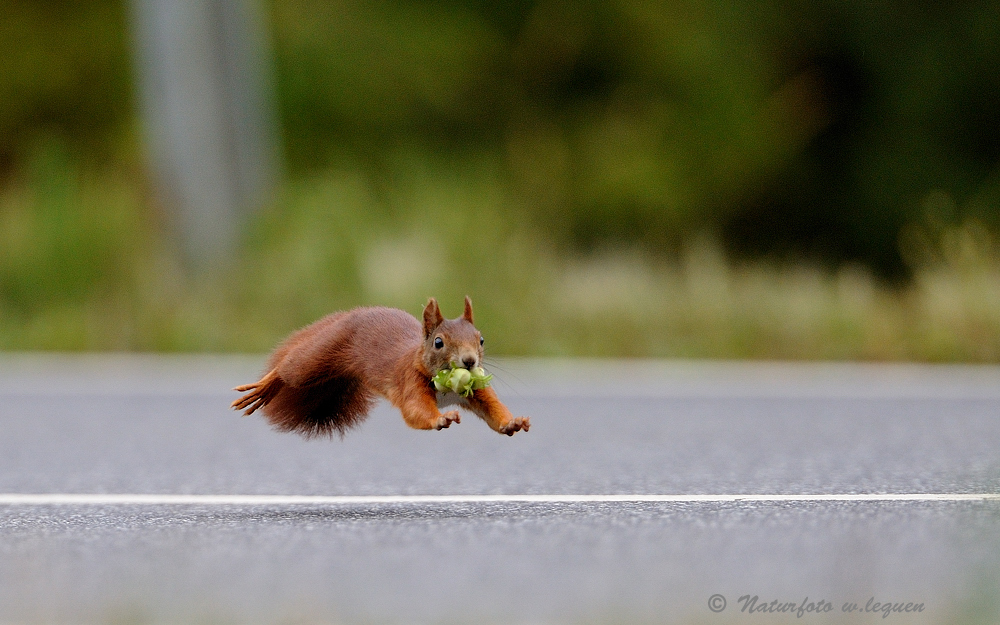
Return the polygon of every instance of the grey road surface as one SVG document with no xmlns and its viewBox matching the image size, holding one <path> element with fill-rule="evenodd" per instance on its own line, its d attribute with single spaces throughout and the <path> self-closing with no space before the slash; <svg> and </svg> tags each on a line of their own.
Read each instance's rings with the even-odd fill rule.
<svg viewBox="0 0 1000 625">
<path fill-rule="evenodd" d="M 0 505 L 0 623 L 106 622 L 561 623 L 997 622 L 1000 581 L 1000 503 L 993 501 L 839 502 L 349 504 L 345 505 Z M 493 433 L 471 414 L 447 431 L 420 432 L 407 429 L 396 411 L 384 405 L 345 439 L 309 440 L 274 432 L 258 417 L 242 418 L 228 409 L 232 386 L 255 379 L 262 358 L 8 355 L 0 358 L 0 493 L 139 493 L 327 495 L 1000 493 L 1000 368 L 962 367 L 570 361 L 501 361 L 495 368 L 498 392 L 516 413 L 532 416 L 532 430 L 510 438 Z"/>
</svg>

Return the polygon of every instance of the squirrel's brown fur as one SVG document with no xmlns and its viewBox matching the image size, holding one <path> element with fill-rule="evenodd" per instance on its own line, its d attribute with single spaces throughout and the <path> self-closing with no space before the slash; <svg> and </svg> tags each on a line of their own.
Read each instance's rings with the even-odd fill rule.
<svg viewBox="0 0 1000 625">
<path fill-rule="evenodd" d="M 440 412 L 438 406 L 453 401 L 477 414 L 497 432 L 510 435 L 531 426 L 528 417 L 514 418 L 489 387 L 475 391 L 469 398 L 435 392 L 431 379 L 437 371 L 452 365 L 470 368 L 482 365 L 482 336 L 474 326 L 471 301 L 466 297 L 463 317 L 445 321 L 436 302 L 432 297 L 423 311 L 423 323 L 402 310 L 380 307 L 366 307 L 332 314 L 293 334 L 276 348 L 268 360 L 266 373 L 259 381 L 234 389 L 246 394 L 232 403 L 232 407 L 249 415 L 260 408 L 277 430 L 297 432 L 307 437 L 342 434 L 365 419 L 379 396 L 387 399 L 401 411 L 406 424 L 418 429 L 441 429 L 460 422 L 458 411 Z"/>
</svg>

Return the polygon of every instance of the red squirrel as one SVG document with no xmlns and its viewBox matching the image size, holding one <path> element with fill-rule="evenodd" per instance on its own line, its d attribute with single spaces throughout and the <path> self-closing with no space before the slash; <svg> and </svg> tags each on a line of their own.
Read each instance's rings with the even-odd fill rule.
<svg viewBox="0 0 1000 625">
<path fill-rule="evenodd" d="M 306 437 L 343 433 L 363 422 L 379 397 L 385 398 L 401 411 L 405 423 L 414 429 L 442 429 L 461 421 L 457 409 L 441 413 L 438 408 L 456 403 L 478 415 L 496 432 L 510 436 L 519 430 L 529 431 L 531 421 L 526 417 L 514 417 L 489 386 L 473 391 L 469 397 L 436 391 L 431 378 L 441 369 L 457 365 L 470 370 L 482 364 L 484 338 L 473 324 L 472 301 L 466 296 L 464 313 L 460 318 L 445 320 L 435 299 L 431 297 L 423 311 L 423 324 L 405 311 L 383 307 L 363 307 L 331 314 L 291 335 L 275 349 L 267 361 L 266 374 L 256 382 L 233 389 L 245 394 L 230 405 L 248 416 L 260 408 L 273 426 L 282 431 L 298 432 Z"/>
</svg>

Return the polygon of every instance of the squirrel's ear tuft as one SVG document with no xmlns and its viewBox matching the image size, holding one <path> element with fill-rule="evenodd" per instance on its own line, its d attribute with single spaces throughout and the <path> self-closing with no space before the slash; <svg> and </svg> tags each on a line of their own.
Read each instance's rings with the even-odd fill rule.
<svg viewBox="0 0 1000 625">
<path fill-rule="evenodd" d="M 429 336 L 444 320 L 436 299 L 432 297 L 429 300 L 423 312 L 423 320 L 425 336 Z"/>
<path fill-rule="evenodd" d="M 474 324 L 473 317 L 473 313 L 471 299 L 466 295 L 464 302 L 464 309 L 463 318 L 469 322 L 470 324 Z"/>
</svg>

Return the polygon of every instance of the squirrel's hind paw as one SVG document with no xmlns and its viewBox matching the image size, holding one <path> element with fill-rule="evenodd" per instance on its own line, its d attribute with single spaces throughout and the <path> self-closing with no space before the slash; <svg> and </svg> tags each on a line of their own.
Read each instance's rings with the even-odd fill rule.
<svg viewBox="0 0 1000 625">
<path fill-rule="evenodd" d="M 244 410 L 244 416 L 249 416 L 258 409 L 262 407 L 265 403 L 262 397 L 256 392 L 250 393 L 232 402 L 230 407 L 236 410 Z"/>
<path fill-rule="evenodd" d="M 238 410 L 244 410 L 244 416 L 248 416 L 257 410 L 263 407 L 272 400 L 282 387 L 283 383 L 274 369 L 257 382 L 237 387 L 233 390 L 240 392 L 246 392 L 246 394 L 231 403 L 231 408 Z"/>
</svg>

